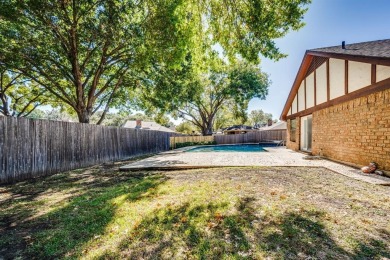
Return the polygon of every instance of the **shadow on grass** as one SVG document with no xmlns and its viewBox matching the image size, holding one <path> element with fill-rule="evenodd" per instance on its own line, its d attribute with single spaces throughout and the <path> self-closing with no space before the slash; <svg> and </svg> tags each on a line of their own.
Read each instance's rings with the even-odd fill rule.
<svg viewBox="0 0 390 260">
<path fill-rule="evenodd" d="M 95 236 L 103 234 L 107 225 L 114 217 L 117 205 L 110 200 L 120 196 L 125 195 L 127 200 L 135 201 L 141 199 L 147 199 L 155 196 L 155 188 L 165 180 L 162 176 L 154 176 L 140 179 L 131 179 L 126 182 L 110 187 L 92 189 L 83 195 L 72 200 L 68 206 L 52 213 L 47 216 L 53 228 L 49 228 L 44 232 L 40 232 L 36 238 L 40 242 L 32 246 L 29 253 L 35 257 L 51 257 L 62 256 L 71 254 L 75 251 L 79 251 L 81 246 Z"/>
<path fill-rule="evenodd" d="M 238 200 L 232 209 L 228 203 L 189 202 L 178 206 L 169 206 L 156 210 L 144 218 L 138 226 L 125 237 L 117 247 L 103 252 L 99 258 L 141 258 L 145 259 L 176 258 L 220 259 L 225 258 L 248 259 L 268 257 L 279 259 L 314 258 L 339 258 L 362 259 L 390 258 L 385 241 L 389 241 L 390 235 L 386 230 L 378 231 L 382 239 L 352 240 L 352 251 L 347 251 L 335 242 L 326 227 L 323 212 L 305 210 L 281 213 L 270 212 L 255 203 L 255 198 L 247 197 Z M 21 248 L 21 254 L 16 251 L 14 241 L 10 240 L 5 245 L 0 243 L 0 247 L 6 246 L 8 250 L 5 255 L 5 259 L 21 256 L 25 258 L 45 259 L 50 258 L 75 257 L 81 254 L 87 242 L 104 233 L 107 226 L 113 219 L 118 206 L 111 200 L 124 195 L 126 200 L 135 201 L 157 197 L 156 188 L 167 179 L 162 176 L 156 176 L 134 178 L 123 173 L 101 174 L 93 180 L 89 180 L 90 176 L 83 176 L 75 174 L 78 176 L 58 175 L 44 179 L 42 183 L 25 183 L 9 187 L 14 195 L 22 201 L 16 215 L 10 214 L 0 215 L 16 219 L 20 218 L 24 219 L 33 214 L 33 210 L 23 207 L 24 202 L 33 201 L 39 195 L 50 190 L 63 191 L 69 187 L 80 189 L 80 193 L 70 198 L 64 206 L 39 217 L 30 225 L 25 233 L 32 237 Z M 10 228 L 7 234 L 14 236 L 14 229 Z M 0 259 L 3 253 L 0 248 Z"/>
<path fill-rule="evenodd" d="M 316 258 L 325 259 L 329 258 L 372 259 L 383 257 L 390 257 L 385 244 L 379 240 L 361 241 L 357 244 L 353 253 L 348 252 L 339 246 L 331 237 L 322 223 L 323 214 L 316 211 L 302 211 L 298 213 L 288 213 L 275 216 L 271 214 L 258 217 L 251 205 L 253 198 L 245 198 L 238 201 L 233 212 L 224 214 L 227 204 L 222 204 L 207 203 L 195 206 L 188 203 L 174 208 L 170 207 L 158 210 L 142 221 L 135 231 L 123 240 L 118 248 L 104 251 L 98 258 L 103 259 L 116 259 L 120 258 L 141 259 L 191 258 L 202 259 L 248 259 L 268 257 L 279 259 Z"/>
<path fill-rule="evenodd" d="M 95 176 L 90 180 L 84 182 L 82 178 L 89 179 L 92 175 L 79 176 L 73 171 L 77 175 L 61 174 L 44 179 L 39 182 L 34 181 L 26 182 L 7 187 L 14 198 L 19 196 L 20 200 L 15 206 L 8 200 L 1 202 L 13 208 L 7 212 L 1 214 L 0 228 L 7 233 L 10 239 L 0 239 L 1 250 L 0 255 L 7 259 L 17 257 L 41 259 L 64 257 L 79 253 L 85 243 L 96 236 L 103 234 L 106 227 L 114 217 L 117 205 L 111 201 L 116 197 L 124 195 L 126 200 L 135 201 L 156 196 L 156 187 L 167 180 L 166 176 L 158 175 L 135 178 L 125 174 L 118 173 Z M 68 202 L 50 212 L 37 217 L 32 220 L 27 219 L 35 214 L 34 209 L 39 207 L 30 206 L 34 203 L 35 198 L 44 192 L 63 192 L 68 188 L 81 189 L 77 194 L 68 198 Z M 12 221 L 18 221 L 16 226 L 12 227 Z M 25 203 L 31 203 L 26 208 Z"/>
</svg>

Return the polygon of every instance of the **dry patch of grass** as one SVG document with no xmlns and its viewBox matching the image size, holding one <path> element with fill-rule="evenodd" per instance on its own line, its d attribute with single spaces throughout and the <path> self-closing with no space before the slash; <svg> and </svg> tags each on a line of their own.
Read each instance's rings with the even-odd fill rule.
<svg viewBox="0 0 390 260">
<path fill-rule="evenodd" d="M 80 258 L 185 259 L 244 259 L 281 258 L 390 258 L 390 228 L 389 224 L 390 204 L 390 188 L 372 185 L 353 180 L 321 168 L 231 168 L 179 171 L 133 175 L 117 171 L 117 165 L 107 167 L 99 166 L 55 175 L 50 177 L 8 186 L 0 186 L 0 257 L 10 258 L 19 256 L 25 258 Z"/>
</svg>

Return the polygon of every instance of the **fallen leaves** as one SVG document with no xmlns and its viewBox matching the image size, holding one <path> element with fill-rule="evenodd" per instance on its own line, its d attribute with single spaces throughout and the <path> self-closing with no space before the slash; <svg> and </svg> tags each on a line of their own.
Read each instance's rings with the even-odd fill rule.
<svg viewBox="0 0 390 260">
<path fill-rule="evenodd" d="M 283 194 L 282 195 L 281 194 L 279 198 L 282 200 L 288 199 L 287 198 L 287 196 Z"/>
<path fill-rule="evenodd" d="M 224 218 L 222 214 L 217 212 L 216 214 L 215 212 L 214 218 L 218 221 L 222 221 L 223 217 Z"/>
<path fill-rule="evenodd" d="M 221 224 L 224 218 L 224 215 L 218 212 L 214 214 L 214 219 L 210 221 L 207 223 L 207 227 L 209 230 L 215 228 Z"/>
</svg>

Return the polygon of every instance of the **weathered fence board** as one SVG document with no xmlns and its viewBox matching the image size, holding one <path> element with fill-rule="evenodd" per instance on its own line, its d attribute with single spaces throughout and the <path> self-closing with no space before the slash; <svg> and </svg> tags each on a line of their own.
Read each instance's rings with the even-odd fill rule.
<svg viewBox="0 0 390 260">
<path fill-rule="evenodd" d="M 286 130 L 269 130 L 267 131 L 263 131 L 249 132 L 245 134 L 225 135 L 215 135 L 214 137 L 217 144 L 227 144 L 250 143 L 255 143 L 267 141 L 285 141 L 286 139 Z"/>
<path fill-rule="evenodd" d="M 186 143 L 190 142 L 194 143 L 207 142 L 213 142 L 214 140 L 214 136 L 175 136 L 170 138 L 170 146 L 171 148 L 175 148 L 177 143 Z"/>
<path fill-rule="evenodd" d="M 175 148 L 178 143 L 192 142 L 196 143 L 205 142 L 211 142 L 215 141 L 218 144 L 228 144 L 251 143 L 255 143 L 267 141 L 286 141 L 286 130 L 269 130 L 267 131 L 263 131 L 249 132 L 245 134 L 222 135 L 206 136 L 179 136 L 170 138 L 170 147 Z"/>
<path fill-rule="evenodd" d="M 124 159 L 132 156 L 155 153 L 168 150 L 170 145 L 170 136 L 175 135 L 167 132 L 132 129 L 66 122 L 6 117 L 0 116 L 0 183 L 6 183 L 41 176 L 88 166 L 108 161 Z"/>
</svg>

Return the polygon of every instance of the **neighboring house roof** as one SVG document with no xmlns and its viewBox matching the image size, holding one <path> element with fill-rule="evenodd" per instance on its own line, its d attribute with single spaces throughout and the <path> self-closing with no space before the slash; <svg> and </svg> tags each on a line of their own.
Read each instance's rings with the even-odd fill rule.
<svg viewBox="0 0 390 260">
<path fill-rule="evenodd" d="M 142 127 L 138 129 L 149 130 L 159 131 L 170 132 L 176 132 L 155 122 L 151 121 L 142 121 Z M 132 129 L 138 128 L 137 125 L 137 121 L 133 120 L 134 121 L 128 121 L 122 126 L 125 128 L 134 128 Z"/>
<path fill-rule="evenodd" d="M 286 130 L 287 128 L 287 123 L 283 121 L 278 121 L 280 122 L 274 123 L 274 124 L 270 126 L 262 127 L 259 129 L 260 131 L 271 130 Z"/>
<path fill-rule="evenodd" d="M 286 116 L 303 79 L 320 66 L 330 58 L 350 60 L 351 61 L 363 62 L 380 65 L 390 66 L 390 39 L 384 39 L 386 40 L 381 40 L 350 44 L 345 44 L 344 50 L 341 45 L 329 47 L 307 50 L 304 56 L 300 67 L 280 117 L 281 120 L 286 120 Z"/>
<path fill-rule="evenodd" d="M 252 130 L 253 128 L 252 126 L 242 125 L 233 125 L 233 126 L 222 129 L 224 131 L 239 130 Z"/>
</svg>

